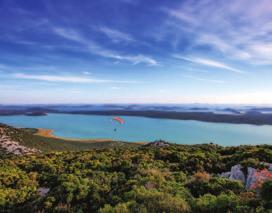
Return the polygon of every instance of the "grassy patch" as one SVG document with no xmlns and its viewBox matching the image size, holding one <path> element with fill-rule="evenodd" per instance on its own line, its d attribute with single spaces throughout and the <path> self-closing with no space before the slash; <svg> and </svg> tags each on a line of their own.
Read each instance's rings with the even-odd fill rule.
<svg viewBox="0 0 272 213">
<path fill-rule="evenodd" d="M 99 142 L 85 142 L 74 140 L 69 140 L 69 141 L 61 139 L 51 138 L 36 135 L 34 134 L 38 131 L 37 130 L 32 128 L 28 128 L 20 129 L 11 127 L 6 125 L 0 124 L 0 127 L 5 128 L 5 134 L 7 134 L 12 140 L 20 142 L 20 144 L 31 148 L 36 148 L 40 150 L 45 152 L 56 151 L 78 151 L 92 149 L 98 149 L 112 147 L 130 147 L 139 146 L 133 143 L 117 142 L 113 141 Z"/>
</svg>

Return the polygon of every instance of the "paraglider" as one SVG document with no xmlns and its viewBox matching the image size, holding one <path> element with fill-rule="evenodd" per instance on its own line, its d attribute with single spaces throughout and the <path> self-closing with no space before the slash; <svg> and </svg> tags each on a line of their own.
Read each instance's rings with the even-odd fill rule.
<svg viewBox="0 0 272 213">
<path fill-rule="evenodd" d="M 119 122 L 120 124 L 124 124 L 125 122 L 122 118 L 118 117 L 114 117 L 113 120 Z"/>
<path fill-rule="evenodd" d="M 112 121 L 118 122 L 120 124 L 124 124 L 125 123 L 124 119 L 123 119 L 119 117 L 114 117 L 113 116 Z M 117 128 L 114 128 L 115 133 L 117 130 Z"/>
</svg>

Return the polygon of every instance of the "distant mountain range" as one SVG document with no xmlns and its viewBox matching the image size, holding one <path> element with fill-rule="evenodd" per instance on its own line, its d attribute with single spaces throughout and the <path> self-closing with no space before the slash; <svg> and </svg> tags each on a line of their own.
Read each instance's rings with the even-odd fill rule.
<svg viewBox="0 0 272 213">
<path fill-rule="evenodd" d="M 93 105 L 19 105 L 0 105 L 0 115 L 16 115 L 39 116 L 44 116 L 48 113 L 57 113 L 80 114 L 107 115 L 139 116 L 155 118 L 177 119 L 182 120 L 194 120 L 212 122 L 230 123 L 249 124 L 263 125 L 265 124 L 272 125 L 272 107 L 241 106 L 233 105 L 235 106 L 225 105 L 199 105 L 195 104 L 179 105 L 164 105 L 156 104 L 152 105 L 144 104 L 140 105 L 132 104 L 97 104 Z"/>
<path fill-rule="evenodd" d="M 233 105 L 222 105 L 200 104 L 76 104 L 70 104 L 48 105 L 39 105 L 0 105 L 0 113 L 3 114 L 3 112 L 14 112 L 31 111 L 29 112 L 38 111 L 57 111 L 62 112 L 85 111 L 111 111 L 115 110 L 136 111 L 163 111 L 186 112 L 212 112 L 216 114 L 235 114 L 258 113 L 272 113 L 272 107 L 265 107 Z"/>
</svg>

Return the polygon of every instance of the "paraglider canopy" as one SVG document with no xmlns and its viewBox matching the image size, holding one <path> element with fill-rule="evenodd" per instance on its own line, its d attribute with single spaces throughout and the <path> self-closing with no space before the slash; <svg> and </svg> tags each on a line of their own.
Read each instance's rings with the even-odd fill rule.
<svg viewBox="0 0 272 213">
<path fill-rule="evenodd" d="M 113 117 L 115 118 L 111 119 L 121 124 L 124 124 L 125 122 L 122 118 L 118 117 Z"/>
</svg>

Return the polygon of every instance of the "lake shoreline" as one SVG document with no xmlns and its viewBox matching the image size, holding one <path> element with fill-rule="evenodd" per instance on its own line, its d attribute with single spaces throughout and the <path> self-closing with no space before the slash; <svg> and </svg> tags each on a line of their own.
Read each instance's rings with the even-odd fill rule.
<svg viewBox="0 0 272 213">
<path fill-rule="evenodd" d="M 54 130 L 51 129 L 37 128 L 37 132 L 33 135 L 35 135 L 43 137 L 56 139 L 61 140 L 77 142 L 95 143 L 114 142 L 120 142 L 112 139 L 94 139 L 88 138 L 84 139 L 76 138 L 71 138 L 61 137 L 54 135 Z M 142 145 L 147 143 L 149 142 L 132 142 L 130 143 L 138 144 Z"/>
<path fill-rule="evenodd" d="M 121 127 L 119 123 L 112 122 L 113 116 L 84 115 L 76 114 L 50 113 L 46 116 L 31 117 L 22 115 L 18 116 L 0 116 L 0 122 L 17 127 L 33 129 L 33 134 L 38 133 L 39 137 L 43 136 L 44 138 L 53 139 L 63 139 L 68 142 L 81 142 L 85 143 L 106 142 L 149 142 L 161 139 L 172 143 L 183 144 L 215 143 L 220 145 L 227 146 L 246 144 L 271 144 L 272 138 L 272 126 L 266 125 L 261 126 L 249 125 L 227 124 L 206 122 L 171 119 L 158 119 L 130 116 L 122 116 L 126 123 Z M 50 130 L 37 131 L 38 128 L 44 128 Z M 114 131 L 115 127 L 119 131 Z"/>
<path fill-rule="evenodd" d="M 88 142 L 95 142 L 93 143 L 98 142 L 115 142 L 114 140 L 110 139 L 87 139 L 71 138 L 61 137 L 54 135 L 54 130 L 50 129 L 37 128 L 37 132 L 34 134 L 36 135 L 49 138 L 59 139 L 67 141 L 71 141 Z"/>
</svg>

